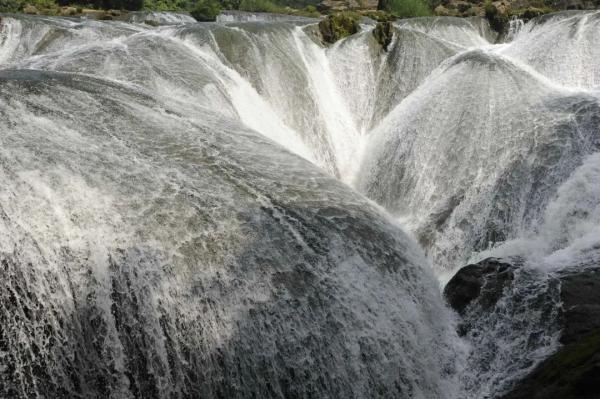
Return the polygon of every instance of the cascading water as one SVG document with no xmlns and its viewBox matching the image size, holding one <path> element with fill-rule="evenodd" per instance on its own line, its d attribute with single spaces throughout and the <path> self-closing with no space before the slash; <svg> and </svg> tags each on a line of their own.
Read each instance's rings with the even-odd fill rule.
<svg viewBox="0 0 600 399">
<path fill-rule="evenodd" d="M 0 275 L 0 392 L 11 397 L 309 397 L 494 398 L 503 392 L 556 347 L 556 312 L 521 305 L 544 300 L 555 309 L 557 288 L 550 271 L 598 258 L 600 114 L 597 48 L 599 13 L 561 13 L 531 21 L 514 33 L 511 42 L 492 46 L 493 36 L 481 19 L 431 18 L 397 21 L 388 53 L 382 50 L 365 24 L 362 32 L 326 48 L 315 37 L 315 20 L 233 13 L 221 17 L 219 23 L 193 24 L 184 15 L 138 14 L 130 23 L 3 15 L 0 27 Z M 454 317 L 444 305 L 429 263 L 442 281 L 465 262 L 488 256 L 517 256 L 525 266 L 512 289 L 489 315 L 469 320 L 475 331 L 464 339 L 456 337 Z M 426 251 L 430 261 L 387 213 L 400 220 Z M 353 187 L 384 207 L 384 211 L 333 177 Z M 152 28 L 142 23 L 148 19 L 165 26 Z"/>
<path fill-rule="evenodd" d="M 525 267 L 516 277 L 512 287 L 492 310 L 470 309 L 464 321 L 472 327 L 466 339 L 471 346 L 461 384 L 465 397 L 499 397 L 556 347 L 558 335 L 556 323 L 560 301 L 553 270 L 597 263 L 600 242 L 595 215 L 600 199 L 596 196 L 594 164 L 600 147 L 600 104 L 594 76 L 600 65 L 592 42 L 598 39 L 598 13 L 565 13 L 532 21 L 523 27 L 511 43 L 472 47 L 445 61 L 374 129 L 360 169 L 357 187 L 400 217 L 423 245 L 444 279 L 464 264 L 491 256 L 516 257 Z"/>
</svg>

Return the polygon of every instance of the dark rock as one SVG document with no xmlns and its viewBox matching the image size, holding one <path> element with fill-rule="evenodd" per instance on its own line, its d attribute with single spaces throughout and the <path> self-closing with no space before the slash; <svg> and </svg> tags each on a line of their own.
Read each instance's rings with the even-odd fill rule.
<svg viewBox="0 0 600 399">
<path fill-rule="evenodd" d="M 514 271 L 517 266 L 494 258 L 488 258 L 476 264 L 466 266 L 459 270 L 453 278 L 449 281 L 444 290 L 444 295 L 450 306 L 460 314 L 462 314 L 468 305 L 475 300 L 481 305 L 484 310 L 491 308 L 501 297 L 504 289 L 514 279 Z"/>
<path fill-rule="evenodd" d="M 485 16 L 489 23 L 491 28 L 500 34 L 504 33 L 509 23 L 509 17 L 506 10 L 495 5 L 490 3 L 487 3 L 484 8 Z"/>
<path fill-rule="evenodd" d="M 568 344 L 577 342 L 596 331 L 600 331 L 600 267 L 586 269 L 582 271 L 568 271 L 561 273 L 560 277 L 561 285 L 561 298 L 563 302 L 563 331 L 561 337 L 561 343 Z"/>
<path fill-rule="evenodd" d="M 503 399 L 600 399 L 600 329 L 589 335 L 585 338 L 562 347 L 559 351 L 543 362 L 532 373 L 519 383 L 513 390 L 503 397 Z"/>
<path fill-rule="evenodd" d="M 382 47 L 386 51 L 388 50 L 388 46 L 391 44 L 393 37 L 393 27 L 392 23 L 388 22 L 379 22 L 373 30 L 372 33 L 376 40 Z"/>
<path fill-rule="evenodd" d="M 560 298 L 562 305 L 560 320 L 561 333 L 560 341 L 564 346 L 540 364 L 527 376 L 515 385 L 502 399 L 600 399 L 600 264 L 583 265 L 558 272 L 556 277 L 560 283 Z M 519 265 L 491 258 L 472 265 L 465 266 L 448 283 L 443 293 L 451 307 L 462 315 L 470 304 L 478 304 L 481 312 L 491 308 L 501 297 L 506 288 L 511 285 Z M 462 323 L 459 329 L 469 328 Z M 459 331 L 463 336 L 466 331 Z"/>
<path fill-rule="evenodd" d="M 377 5 L 377 10 L 381 10 L 383 11 L 388 10 L 389 7 L 388 6 L 389 0 L 378 0 Z"/>
</svg>

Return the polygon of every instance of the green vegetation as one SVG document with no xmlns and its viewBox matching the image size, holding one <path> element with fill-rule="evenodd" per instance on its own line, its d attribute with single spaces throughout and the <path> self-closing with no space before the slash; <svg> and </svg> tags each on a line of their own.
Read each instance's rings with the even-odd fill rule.
<svg viewBox="0 0 600 399">
<path fill-rule="evenodd" d="M 146 10 L 151 11 L 187 11 L 199 21 L 214 21 L 221 10 L 238 10 L 252 12 L 266 12 L 318 18 L 323 16 L 314 5 L 320 0 L 0 0 L 0 12 L 23 12 L 33 14 L 72 16 L 86 15 L 91 18 L 100 19 L 120 19 L 125 17 L 124 11 Z M 364 10 L 357 12 L 350 11 L 338 12 L 331 12 L 322 27 L 325 31 L 326 41 L 334 41 L 354 33 L 359 29 L 358 23 L 363 16 L 369 17 L 378 22 L 394 21 L 397 17 L 404 18 L 416 16 L 432 15 L 425 0 L 386 0 L 381 2 L 388 8 L 384 10 Z"/>
<path fill-rule="evenodd" d="M 375 10 L 377 11 L 367 11 L 362 13 L 362 15 L 371 19 L 378 22 L 392 22 L 397 19 L 396 17 L 388 12 L 380 10 Z"/>
<path fill-rule="evenodd" d="M 241 0 L 239 6 L 239 10 L 243 11 L 254 12 L 269 12 L 276 13 L 282 11 L 284 8 L 277 5 L 268 0 Z"/>
<path fill-rule="evenodd" d="M 384 51 L 388 51 L 388 47 L 391 43 L 393 36 L 393 27 L 391 22 L 387 21 L 385 22 L 379 22 L 373 30 L 372 32 L 375 39 L 382 47 Z"/>
<path fill-rule="evenodd" d="M 341 12 L 341 13 L 330 15 L 326 18 L 320 21 L 318 25 L 323 41 L 327 43 L 333 43 L 340 39 L 356 33 L 360 30 L 359 22 L 362 17 L 360 14 L 352 12 Z"/>
<path fill-rule="evenodd" d="M 16 0 L 0 0 L 0 11 L 3 12 L 17 12 L 21 10 L 22 10 L 23 5 L 20 1 Z"/>
<path fill-rule="evenodd" d="M 429 7 L 427 3 L 422 0 L 389 0 L 387 3 L 388 11 L 398 18 L 403 18 L 420 17 L 433 15 Z"/>
<path fill-rule="evenodd" d="M 215 0 L 198 0 L 194 7 L 189 13 L 198 21 L 214 21 L 219 14 L 221 10 L 221 6 L 219 2 Z"/>
<path fill-rule="evenodd" d="M 58 15 L 60 12 L 59 4 L 54 0 L 0 0 L 0 12 L 21 12 L 21 11 L 32 14 L 36 14 L 39 13 L 47 15 Z M 69 12 L 77 12 L 74 8 L 73 10 L 69 10 Z"/>
</svg>

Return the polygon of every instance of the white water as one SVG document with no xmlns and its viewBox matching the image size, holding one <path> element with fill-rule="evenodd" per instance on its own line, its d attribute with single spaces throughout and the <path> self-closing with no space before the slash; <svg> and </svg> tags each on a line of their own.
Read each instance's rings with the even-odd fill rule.
<svg viewBox="0 0 600 399">
<path fill-rule="evenodd" d="M 116 397 L 165 395 L 242 397 L 253 394 L 271 397 L 313 395 L 325 397 L 496 397 L 556 347 L 555 316 L 512 302 L 512 295 L 536 303 L 543 296 L 553 306 L 556 294 L 547 271 L 598 259 L 599 231 L 598 159 L 600 106 L 598 100 L 598 13 L 564 13 L 514 29 L 511 43 L 491 45 L 492 35 L 479 20 L 425 18 L 398 22 L 389 52 L 383 52 L 366 30 L 327 49 L 313 39 L 311 21 L 232 15 L 215 24 L 192 24 L 184 17 L 163 18 L 166 27 L 34 17 L 3 18 L 0 42 L 2 153 L 2 258 L 11 290 L 1 293 L 10 305 L 2 309 L 10 340 L 25 337 L 25 350 L 0 350 L 22 369 L 8 371 L 4 391 L 23 396 L 59 388 L 97 395 L 102 384 Z M 543 272 L 524 271 L 512 290 L 486 318 L 471 321 L 487 334 L 461 340 L 454 334 L 452 316 L 443 305 L 428 263 L 442 280 L 467 262 L 489 256 L 523 256 L 527 265 Z M 39 308 L 35 323 L 72 343 L 60 348 L 16 320 L 32 308 Z M 325 174 L 349 184 L 381 205 L 419 240 L 429 260 L 382 210 Z M 40 375 L 28 368 L 32 354 L 41 346 L 46 352 L 39 359 Z M 103 342 L 92 349 L 86 347 L 86 336 L 99 329 Z M 41 293 L 22 302 L 11 300 L 25 289 Z M 71 317 L 76 323 L 70 330 L 55 327 Z M 70 352 L 89 354 L 84 359 L 70 360 Z M 132 328 L 144 343 L 127 338 Z M 310 383 L 298 383 L 298 372 L 303 372 Z M 74 382 L 71 369 L 83 369 Z"/>
</svg>

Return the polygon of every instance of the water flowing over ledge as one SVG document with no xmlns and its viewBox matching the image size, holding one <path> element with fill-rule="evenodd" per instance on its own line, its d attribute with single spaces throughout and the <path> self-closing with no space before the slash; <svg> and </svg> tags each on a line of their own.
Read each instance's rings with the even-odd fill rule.
<svg viewBox="0 0 600 399">
<path fill-rule="evenodd" d="M 314 34 L 314 20 L 227 15 L 219 23 L 193 24 L 182 16 L 155 15 L 165 26 L 151 28 L 142 22 L 104 22 L 29 16 L 2 16 L 0 35 L 0 247 L 0 392 L 11 397 L 364 397 L 465 398 L 498 397 L 557 346 L 555 317 L 541 318 L 515 301 L 557 297 L 552 274 L 560 269 L 600 261 L 599 130 L 600 12 L 567 12 L 532 20 L 515 31 L 510 42 L 492 45 L 487 25 L 478 19 L 422 18 L 395 22 L 393 43 L 383 52 L 366 24 L 360 33 L 325 48 Z M 525 267 L 504 299 L 484 317 L 474 315 L 472 336 L 457 337 L 453 313 L 443 304 L 436 277 L 445 280 L 461 265 L 490 256 L 517 257 Z M 506 330 L 518 335 L 547 334 L 536 340 L 507 339 Z"/>
</svg>

